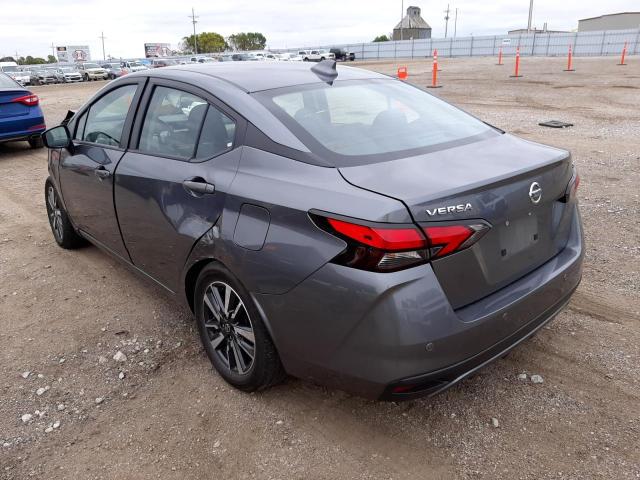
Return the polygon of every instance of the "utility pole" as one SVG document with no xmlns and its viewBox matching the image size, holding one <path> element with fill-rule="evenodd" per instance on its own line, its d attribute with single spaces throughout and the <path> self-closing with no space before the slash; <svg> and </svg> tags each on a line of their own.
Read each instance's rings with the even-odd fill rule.
<svg viewBox="0 0 640 480">
<path fill-rule="evenodd" d="M 400 40 L 403 40 L 403 25 L 404 11 L 403 0 L 401 2 L 401 8 L 400 27 Z"/>
<path fill-rule="evenodd" d="M 527 30 L 528 34 L 531 30 L 532 22 L 533 0 L 530 0 L 530 5 L 529 10 L 528 21 Z"/>
<path fill-rule="evenodd" d="M 458 12 L 458 8 L 456 8 L 455 11 L 454 29 L 454 38 L 456 38 L 457 34 L 457 24 Z"/>
<path fill-rule="evenodd" d="M 449 14 L 450 12 L 449 4 L 448 3 L 447 8 L 445 11 L 445 16 L 444 18 L 446 23 L 445 24 L 445 38 L 447 38 L 448 26 L 448 22 L 450 18 Z"/>
<path fill-rule="evenodd" d="M 197 20 L 199 17 L 195 15 L 195 12 L 193 6 L 192 9 L 192 15 L 188 17 L 191 18 L 191 21 L 193 25 L 194 48 L 194 54 L 198 54 L 197 42 L 196 31 L 196 26 Z"/>
<path fill-rule="evenodd" d="M 106 37 L 104 36 L 104 32 L 101 32 L 101 36 L 97 37 L 101 39 L 102 43 L 103 57 L 103 61 L 106 61 L 105 48 L 104 41 Z"/>
<path fill-rule="evenodd" d="M 55 47 L 53 41 L 50 46 L 50 47 L 52 50 L 52 55 L 56 60 L 57 61 L 57 58 L 55 54 Z"/>
</svg>

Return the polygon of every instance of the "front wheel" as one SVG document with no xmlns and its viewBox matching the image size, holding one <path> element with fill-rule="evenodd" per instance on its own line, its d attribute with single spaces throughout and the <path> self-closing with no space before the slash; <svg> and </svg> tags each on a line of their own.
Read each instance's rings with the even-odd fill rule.
<svg viewBox="0 0 640 480">
<path fill-rule="evenodd" d="M 84 239 L 78 235 L 70 221 L 67 214 L 60 201 L 57 193 L 51 181 L 49 179 L 45 185 L 45 202 L 50 225 L 55 239 L 59 246 L 66 249 L 73 249 L 78 248 L 86 243 Z"/>
<path fill-rule="evenodd" d="M 208 357 L 216 370 L 229 384 L 241 390 L 248 392 L 266 388 L 283 381 L 285 374 L 275 347 L 257 309 L 245 288 L 226 268 L 216 263 L 211 263 L 204 268 L 197 281 L 194 296 L 195 313 L 200 337 Z"/>
</svg>

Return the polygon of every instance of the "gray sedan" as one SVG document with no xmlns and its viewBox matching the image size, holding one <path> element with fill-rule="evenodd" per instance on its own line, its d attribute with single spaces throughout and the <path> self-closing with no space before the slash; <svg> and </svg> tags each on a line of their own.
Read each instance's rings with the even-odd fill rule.
<svg viewBox="0 0 640 480">
<path fill-rule="evenodd" d="M 44 138 L 49 149 L 49 176 L 45 185 L 47 213 L 55 240 L 62 248 L 76 248 L 89 240 L 188 305 L 195 315 L 203 347 L 216 370 L 226 381 L 245 392 L 267 387 L 281 381 L 286 373 L 372 398 L 403 399 L 440 392 L 506 353 L 546 324 L 565 306 L 581 279 L 583 254 L 582 230 L 576 194 L 579 178 L 568 151 L 522 140 L 499 130 L 416 87 L 384 75 L 323 61 L 316 65 L 292 62 L 229 62 L 161 68 L 125 75 L 102 89 L 65 124 L 46 131 Z"/>
</svg>

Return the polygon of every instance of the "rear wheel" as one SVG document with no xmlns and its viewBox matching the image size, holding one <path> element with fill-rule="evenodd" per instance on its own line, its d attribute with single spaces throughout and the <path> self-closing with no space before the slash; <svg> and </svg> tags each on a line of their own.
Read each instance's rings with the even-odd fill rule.
<svg viewBox="0 0 640 480">
<path fill-rule="evenodd" d="M 55 239 L 59 246 L 66 249 L 74 249 L 84 245 L 86 241 L 78 235 L 70 221 L 67 214 L 60 201 L 57 193 L 51 181 L 49 179 L 45 185 L 45 201 L 50 225 Z"/>
<path fill-rule="evenodd" d="M 197 280 L 194 296 L 195 313 L 200 337 L 206 352 L 213 366 L 226 381 L 238 389 L 248 392 L 266 388 L 284 380 L 285 374 L 275 347 L 257 309 L 245 288 L 227 269 L 216 263 L 211 263 L 204 268 Z"/>
<path fill-rule="evenodd" d="M 29 144 L 32 149 L 38 149 L 43 147 L 44 146 L 42 138 L 40 135 L 36 135 L 38 136 L 31 137 L 27 140 Z"/>
</svg>

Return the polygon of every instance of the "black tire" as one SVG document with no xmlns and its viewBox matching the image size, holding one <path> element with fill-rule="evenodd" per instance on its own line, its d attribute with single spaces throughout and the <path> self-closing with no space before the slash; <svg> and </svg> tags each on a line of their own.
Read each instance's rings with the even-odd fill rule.
<svg viewBox="0 0 640 480">
<path fill-rule="evenodd" d="M 223 266 L 215 261 L 204 267 L 197 280 L 194 295 L 194 309 L 201 341 L 210 360 L 216 370 L 226 382 L 238 389 L 247 392 L 263 389 L 281 382 L 286 376 L 276 349 L 256 307 L 247 291 L 237 278 Z M 227 287 L 231 288 L 227 303 L 227 312 L 224 311 L 224 306 L 217 302 L 213 294 L 213 288 L 224 295 L 217 295 L 218 302 L 226 303 L 223 299 Z M 218 321 L 211 307 L 215 308 L 217 304 L 222 307 L 216 310 L 223 320 Z M 250 335 L 253 339 L 253 349 L 251 345 Z M 204 301 L 207 293 L 207 305 Z M 240 355 L 240 363 L 236 354 Z"/>
<path fill-rule="evenodd" d="M 61 203 L 57 192 L 50 179 L 45 182 L 45 202 L 47 210 L 47 214 L 54 238 L 60 247 L 67 249 L 75 249 L 85 245 L 87 243 L 75 230 L 68 217 L 68 216 Z"/>
<path fill-rule="evenodd" d="M 325 59 L 325 57 L 321 57 L 320 60 L 320 61 L 324 61 Z"/>
<path fill-rule="evenodd" d="M 310 60 L 306 57 L 304 58 L 303 59 L 304 62 L 308 62 Z"/>
<path fill-rule="evenodd" d="M 32 149 L 36 149 L 43 148 L 44 144 L 41 135 L 36 135 L 38 136 L 31 137 L 27 140 L 29 144 Z"/>
</svg>

